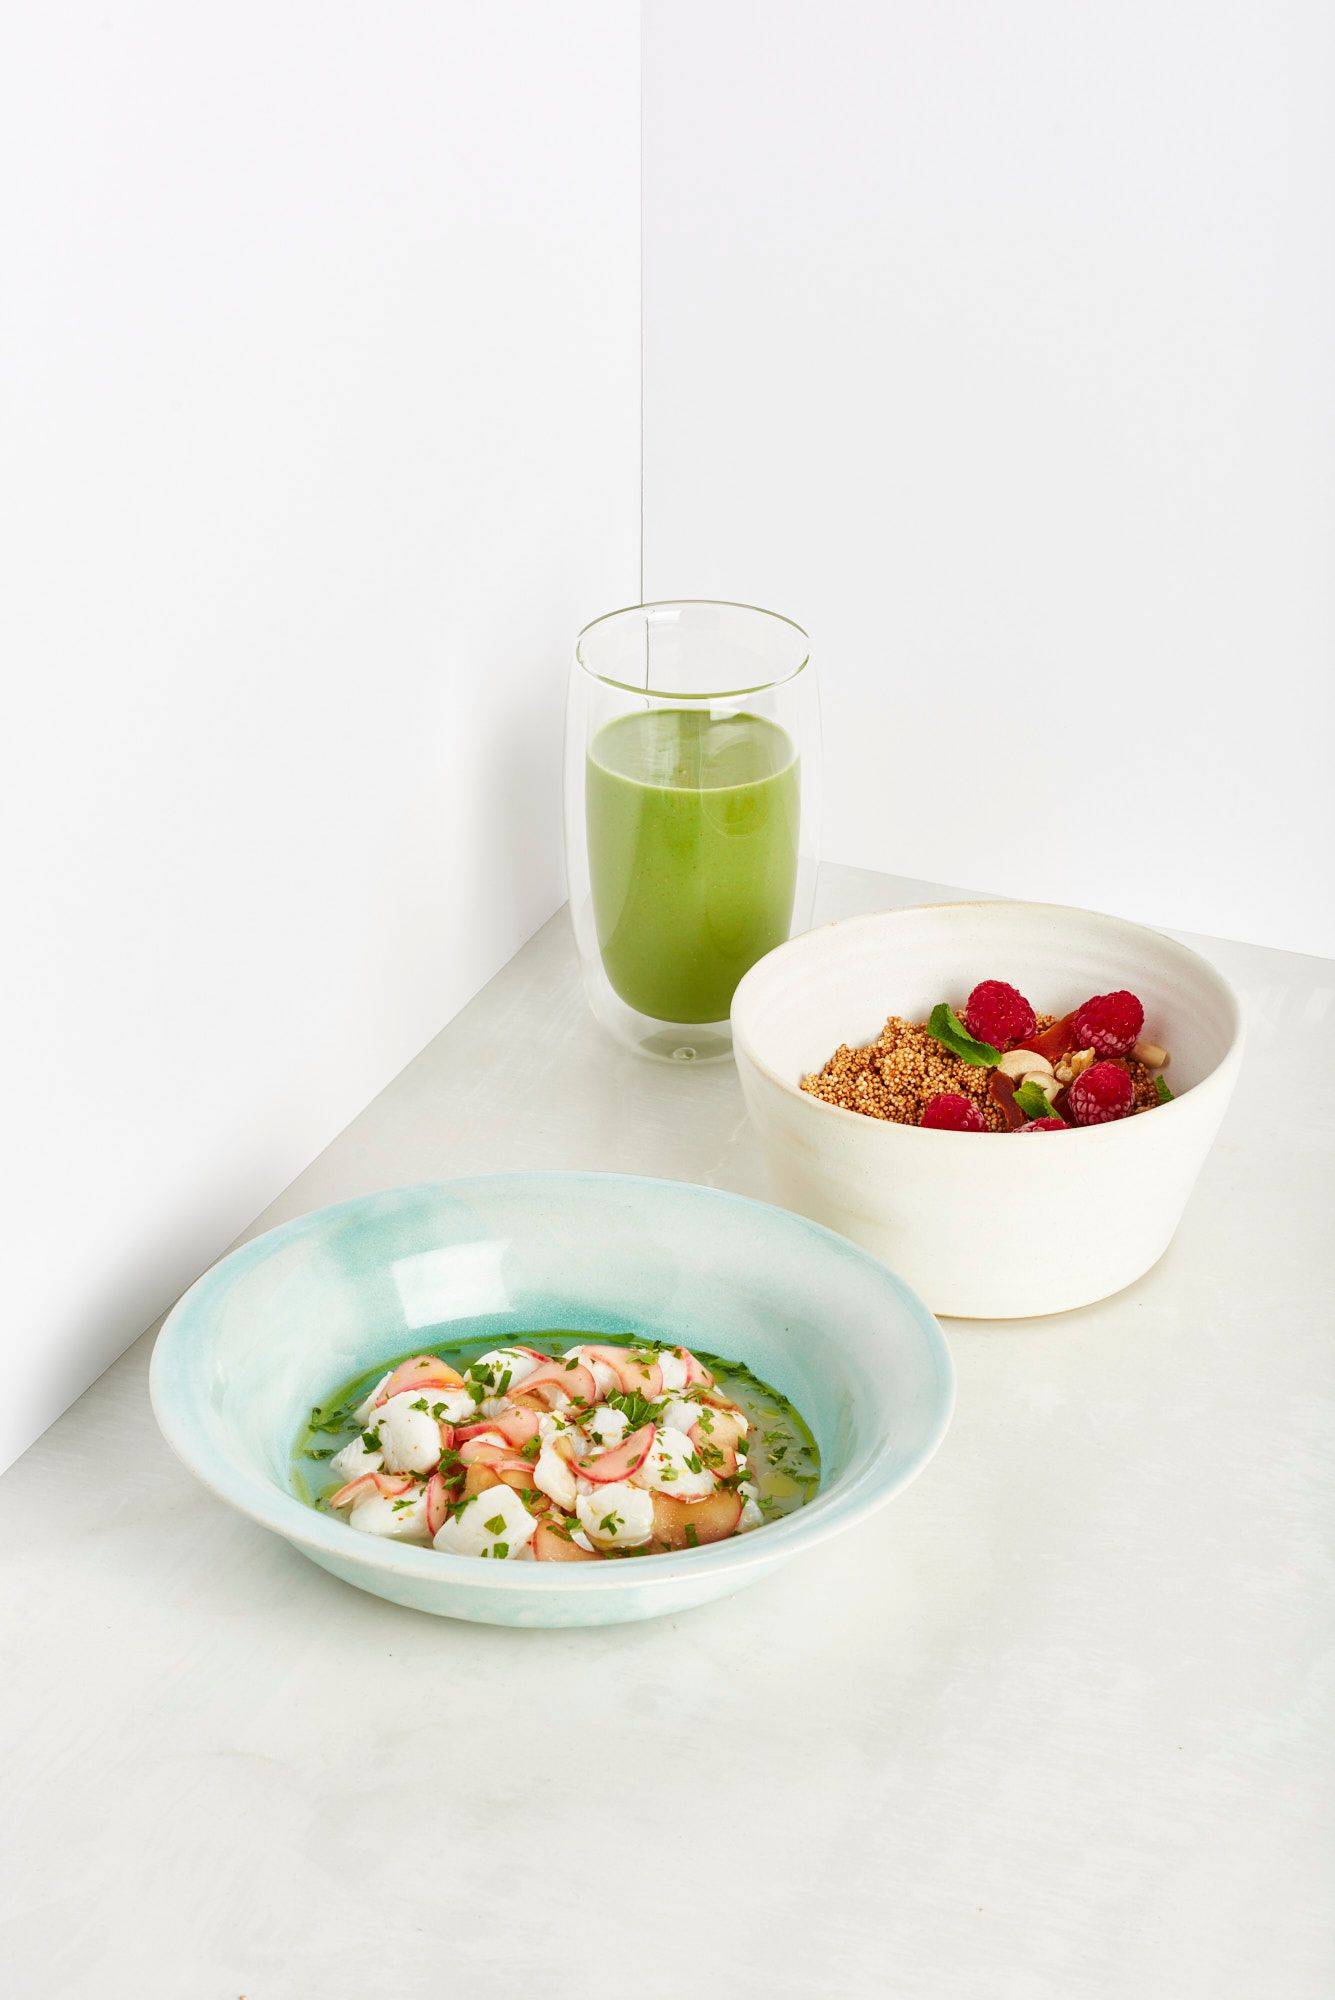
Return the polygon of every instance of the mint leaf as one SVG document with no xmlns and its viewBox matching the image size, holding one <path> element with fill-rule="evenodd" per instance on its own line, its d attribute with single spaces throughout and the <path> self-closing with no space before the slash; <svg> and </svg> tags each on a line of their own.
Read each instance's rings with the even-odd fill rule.
<svg viewBox="0 0 1335 2000">
<path fill-rule="evenodd" d="M 1057 1115 L 1039 1085 L 1031 1079 L 1026 1079 L 1014 1093 L 1014 1101 L 1018 1108 L 1024 1112 L 1027 1119 L 1039 1119 Z"/>
<path fill-rule="evenodd" d="M 1001 1051 L 970 1036 L 954 1011 L 947 1003 L 940 1003 L 932 1011 L 927 1024 L 928 1033 L 951 1053 L 963 1061 L 975 1066 L 994 1066 L 1000 1061 Z"/>
<path fill-rule="evenodd" d="M 1159 1074 L 1154 1077 L 1154 1086 L 1157 1099 L 1160 1105 L 1173 1101 L 1174 1094 L 1167 1084 L 1163 1076 Z"/>
</svg>

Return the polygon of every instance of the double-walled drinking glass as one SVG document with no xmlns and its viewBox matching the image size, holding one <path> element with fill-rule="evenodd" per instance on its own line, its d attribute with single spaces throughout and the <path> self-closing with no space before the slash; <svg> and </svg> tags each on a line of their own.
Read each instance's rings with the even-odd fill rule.
<svg viewBox="0 0 1335 2000">
<path fill-rule="evenodd" d="M 596 1016 L 618 1039 L 651 1056 L 704 1062 L 730 1054 L 729 1009 L 735 986 L 758 958 L 810 923 L 818 859 L 820 746 L 819 701 L 807 634 L 787 617 L 752 607 L 711 600 L 646 604 L 611 613 L 586 627 L 577 640 L 567 708 L 565 785 L 566 853 L 571 912 L 588 996 Z"/>
</svg>

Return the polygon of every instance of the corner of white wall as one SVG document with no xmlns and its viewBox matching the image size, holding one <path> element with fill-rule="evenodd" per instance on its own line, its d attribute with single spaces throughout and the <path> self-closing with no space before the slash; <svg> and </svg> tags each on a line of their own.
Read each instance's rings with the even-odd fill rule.
<svg viewBox="0 0 1335 2000">
<path fill-rule="evenodd" d="M 145 0 L 110 12 L 82 1 L 55 14 L 29 9 L 11 24 L 0 83 L 0 142 L 9 308 L 0 337 L 3 432 L 0 646 L 11 673 L 4 728 L 6 1164 L 6 1306 L 0 1464 L 20 1450 L 195 1276 L 536 928 L 559 902 L 559 741 L 568 641 L 583 620 L 638 588 L 639 38 L 635 11 L 606 0 L 555 11 L 534 0 L 463 9 L 432 6 L 191 9 Z"/>
</svg>

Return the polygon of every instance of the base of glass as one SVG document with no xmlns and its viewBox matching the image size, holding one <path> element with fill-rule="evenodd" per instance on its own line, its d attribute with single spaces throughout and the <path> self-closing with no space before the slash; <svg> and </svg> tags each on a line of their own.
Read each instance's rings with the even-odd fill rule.
<svg viewBox="0 0 1335 2000">
<path fill-rule="evenodd" d="M 731 1060 L 732 1054 L 731 1028 L 728 1019 L 707 1023 L 671 1023 L 639 1013 L 618 997 L 600 967 L 586 975 L 585 984 L 591 1009 L 600 1024 L 622 1045 L 654 1060 L 694 1066 Z"/>
</svg>

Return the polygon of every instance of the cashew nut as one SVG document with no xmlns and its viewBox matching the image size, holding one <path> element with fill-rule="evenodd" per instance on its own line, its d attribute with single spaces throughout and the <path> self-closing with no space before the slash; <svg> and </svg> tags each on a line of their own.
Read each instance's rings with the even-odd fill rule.
<svg viewBox="0 0 1335 2000">
<path fill-rule="evenodd" d="M 1033 1051 L 1018 1048 L 1003 1054 L 997 1068 L 1002 1073 L 1020 1080 L 1029 1075 L 1039 1076 L 1052 1073 L 1052 1065 L 1045 1057 Z"/>
<path fill-rule="evenodd" d="M 1162 1070 L 1168 1066 L 1171 1058 L 1168 1052 L 1153 1043 L 1142 1040 L 1136 1042 L 1132 1051 L 1133 1058 L 1148 1068 Z"/>
</svg>

